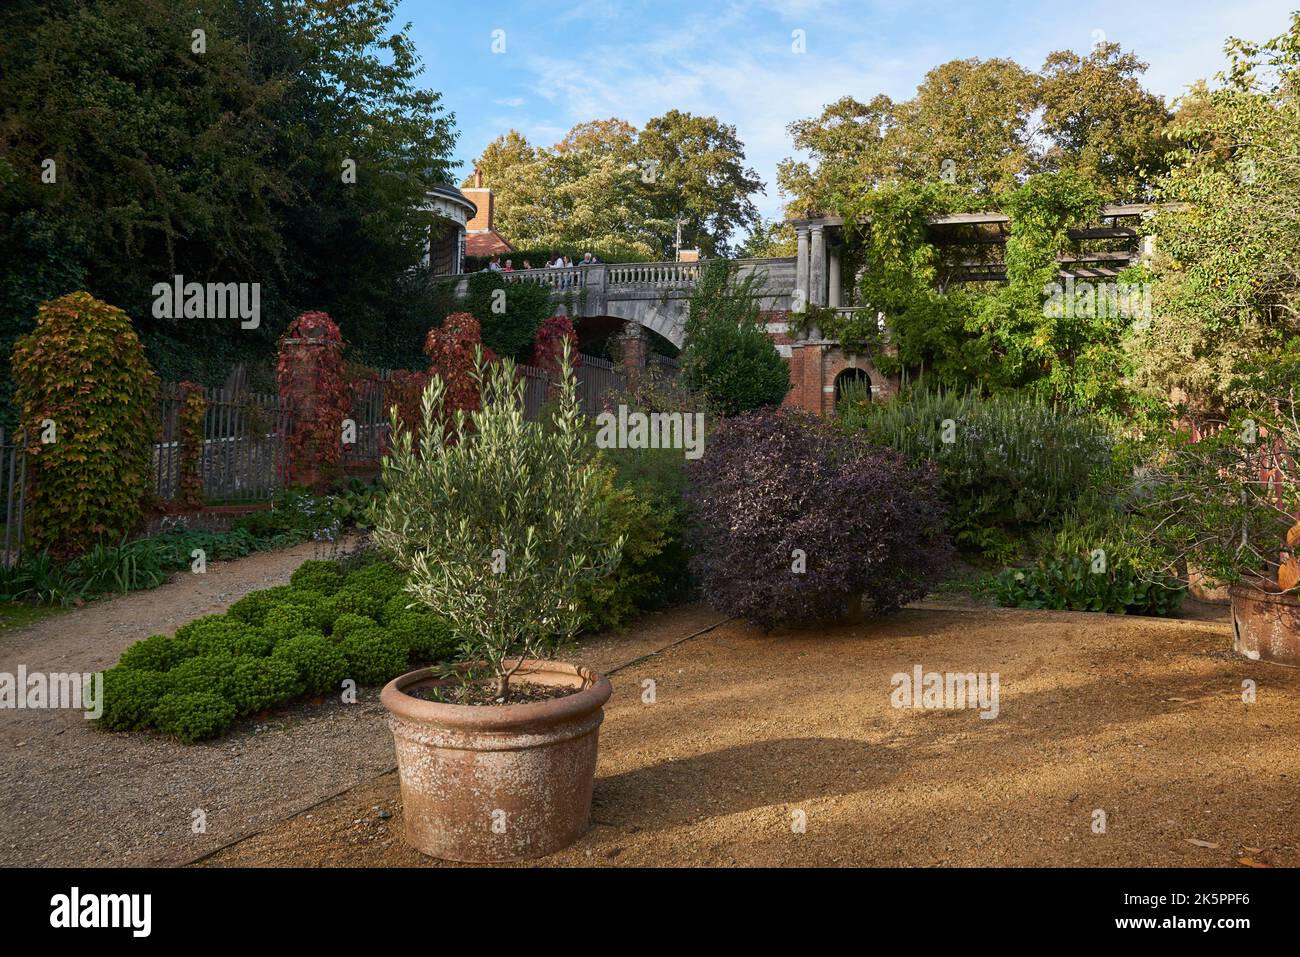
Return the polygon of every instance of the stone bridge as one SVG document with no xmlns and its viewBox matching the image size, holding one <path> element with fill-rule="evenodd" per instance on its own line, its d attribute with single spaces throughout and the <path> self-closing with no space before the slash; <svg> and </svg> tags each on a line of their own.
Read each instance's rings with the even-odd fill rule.
<svg viewBox="0 0 1300 957">
<path fill-rule="evenodd" d="M 600 264 L 562 268 L 519 270 L 501 274 L 510 282 L 539 282 L 552 288 L 558 311 L 564 311 L 591 339 L 618 330 L 628 323 L 656 332 L 680 349 L 684 342 L 686 304 L 699 280 L 704 263 L 657 262 L 653 263 Z M 787 313 L 798 306 L 796 258 L 781 258 L 737 260 L 739 279 L 758 273 L 761 277 L 760 304 L 762 311 Z M 465 294 L 469 277 L 461 277 L 457 292 Z"/>
</svg>

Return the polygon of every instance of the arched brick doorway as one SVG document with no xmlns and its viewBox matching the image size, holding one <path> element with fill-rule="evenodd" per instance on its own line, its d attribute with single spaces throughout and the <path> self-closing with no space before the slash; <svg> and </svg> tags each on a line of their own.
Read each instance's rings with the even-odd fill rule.
<svg viewBox="0 0 1300 957">
<path fill-rule="evenodd" d="M 837 408 L 846 394 L 856 398 L 871 401 L 874 397 L 870 376 L 865 369 L 854 367 L 846 367 L 834 378 L 834 403 Z"/>
</svg>

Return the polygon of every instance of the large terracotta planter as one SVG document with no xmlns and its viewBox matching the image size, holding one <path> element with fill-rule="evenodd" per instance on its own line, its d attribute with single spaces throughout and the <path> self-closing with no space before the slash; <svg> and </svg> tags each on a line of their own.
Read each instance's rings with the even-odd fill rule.
<svg viewBox="0 0 1300 957">
<path fill-rule="evenodd" d="M 438 684 L 431 669 L 414 670 L 385 685 L 380 699 L 389 712 L 398 761 L 406 840 L 419 851 L 437 858 L 466 862 L 496 862 L 543 856 L 573 843 L 588 828 L 600 724 L 612 687 L 607 679 L 587 669 L 557 662 L 529 661 L 513 680 L 583 689 L 576 693 L 549 700 L 502 706 L 467 706 L 426 701 L 407 692 Z"/>
<path fill-rule="evenodd" d="M 1235 651 L 1253 660 L 1260 660 L 1300 667 L 1300 603 L 1295 594 L 1275 594 L 1248 583 L 1241 583 L 1230 588 Z"/>
</svg>

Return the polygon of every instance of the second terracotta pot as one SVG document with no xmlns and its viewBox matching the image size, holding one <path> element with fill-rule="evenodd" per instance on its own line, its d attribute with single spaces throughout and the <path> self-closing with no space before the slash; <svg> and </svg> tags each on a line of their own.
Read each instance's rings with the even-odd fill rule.
<svg viewBox="0 0 1300 957">
<path fill-rule="evenodd" d="M 587 669 L 557 662 L 529 661 L 513 680 L 581 689 L 563 697 L 513 705 L 466 706 L 425 700 L 410 693 L 439 683 L 430 668 L 408 673 L 391 682 L 381 691 L 381 701 L 389 712 L 397 755 L 407 842 L 423 853 L 447 860 L 482 863 L 538 857 L 558 850 L 577 840 L 588 826 L 603 706 L 613 691 L 607 679 Z"/>
<path fill-rule="evenodd" d="M 1275 587 L 1275 583 L 1267 582 L 1263 588 L 1247 582 L 1230 587 L 1232 620 L 1234 636 L 1234 650 L 1253 660 L 1260 660 L 1292 666 L 1300 666 L 1300 603 L 1295 594 L 1277 594 L 1266 589 L 1270 586 Z"/>
</svg>

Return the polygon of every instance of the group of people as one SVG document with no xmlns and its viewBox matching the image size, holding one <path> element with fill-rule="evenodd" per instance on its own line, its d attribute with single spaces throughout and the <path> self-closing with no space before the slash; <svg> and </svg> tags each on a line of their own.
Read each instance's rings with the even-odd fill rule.
<svg viewBox="0 0 1300 957">
<path fill-rule="evenodd" d="M 581 260 L 575 264 L 570 256 L 556 253 L 553 259 L 549 254 L 542 268 L 570 268 L 576 265 L 581 266 L 587 266 L 602 263 L 601 259 L 590 252 L 586 252 Z M 485 269 L 491 271 L 514 272 L 513 259 L 506 259 L 503 265 L 500 256 L 493 258 Z M 523 259 L 521 269 L 529 270 L 534 268 L 528 260 Z"/>
</svg>

